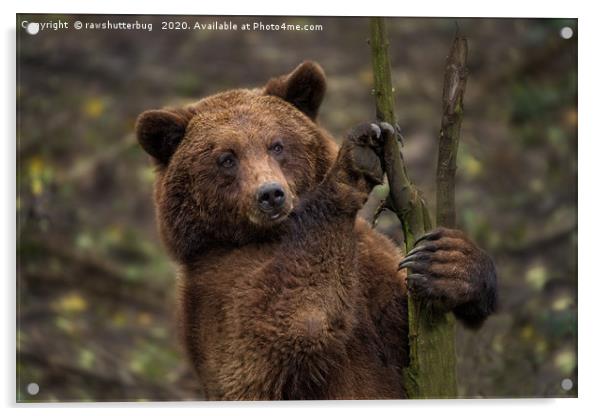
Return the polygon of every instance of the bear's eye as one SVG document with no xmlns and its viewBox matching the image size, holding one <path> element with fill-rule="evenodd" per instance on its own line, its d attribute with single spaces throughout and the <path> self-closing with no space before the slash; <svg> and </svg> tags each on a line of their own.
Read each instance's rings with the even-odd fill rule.
<svg viewBox="0 0 602 416">
<path fill-rule="evenodd" d="M 219 156 L 218 160 L 218 164 L 223 167 L 226 168 L 231 168 L 235 165 L 236 161 L 234 156 L 233 154 L 228 152 L 223 154 Z"/>
<path fill-rule="evenodd" d="M 282 153 L 283 149 L 283 145 L 282 142 L 278 141 L 271 145 L 269 149 L 272 153 L 277 154 L 278 154 Z"/>
</svg>

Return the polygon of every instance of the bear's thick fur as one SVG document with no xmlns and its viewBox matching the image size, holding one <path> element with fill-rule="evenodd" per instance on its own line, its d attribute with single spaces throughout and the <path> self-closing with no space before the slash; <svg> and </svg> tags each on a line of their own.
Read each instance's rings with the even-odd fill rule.
<svg viewBox="0 0 602 416">
<path fill-rule="evenodd" d="M 207 399 L 235 400 L 404 398 L 401 370 L 407 365 L 406 278 L 399 268 L 401 258 L 395 245 L 356 216 L 373 186 L 382 180 L 381 158 L 383 136 L 391 133 L 390 125 L 364 124 L 354 129 L 339 150 L 331 136 L 314 122 L 327 86 L 322 68 L 312 62 L 304 62 L 289 74 L 270 80 L 263 89 L 233 90 L 207 97 L 185 108 L 144 111 L 137 121 L 137 139 L 156 164 L 155 204 L 160 232 L 168 251 L 180 268 L 180 318 L 185 346 Z M 495 270 L 488 256 L 457 230 L 440 229 L 426 236 L 415 251 L 402 262 L 402 266 L 411 266 L 413 275 L 406 277 L 410 289 L 437 307 L 452 311 L 470 327 L 478 327 L 494 309 L 496 295 Z"/>
</svg>

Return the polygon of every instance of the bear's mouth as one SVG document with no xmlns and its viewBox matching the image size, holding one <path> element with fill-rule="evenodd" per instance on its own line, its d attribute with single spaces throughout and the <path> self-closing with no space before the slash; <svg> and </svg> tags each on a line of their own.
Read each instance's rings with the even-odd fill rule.
<svg viewBox="0 0 602 416">
<path fill-rule="evenodd" d="M 261 210 L 257 210 L 249 215 L 250 222 L 258 226 L 269 227 L 279 223 L 285 220 L 288 216 L 291 211 L 291 207 L 286 206 L 279 210 L 270 212 L 262 212 Z"/>
<path fill-rule="evenodd" d="M 275 212 L 262 214 L 261 217 L 263 217 L 264 221 L 268 223 L 277 223 L 283 220 L 287 217 L 289 213 L 289 209 L 285 209 Z"/>
</svg>

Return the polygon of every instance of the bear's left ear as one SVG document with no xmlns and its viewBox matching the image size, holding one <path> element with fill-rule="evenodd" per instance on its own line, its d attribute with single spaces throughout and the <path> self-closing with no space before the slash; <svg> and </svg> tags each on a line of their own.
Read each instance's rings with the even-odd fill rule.
<svg viewBox="0 0 602 416">
<path fill-rule="evenodd" d="M 264 89 L 264 94 L 277 96 L 292 104 L 305 114 L 310 118 L 315 121 L 326 90 L 326 78 L 324 72 L 318 63 L 310 61 L 305 61 L 295 68 L 290 74 L 271 79 L 266 85 Z"/>
<path fill-rule="evenodd" d="M 171 109 L 169 110 L 151 110 L 143 112 L 138 118 L 136 122 L 136 133 L 138 141 L 142 148 L 150 155 L 161 165 L 167 165 L 171 157 L 184 137 L 188 124 L 193 115 L 192 112 L 186 109 Z"/>
</svg>

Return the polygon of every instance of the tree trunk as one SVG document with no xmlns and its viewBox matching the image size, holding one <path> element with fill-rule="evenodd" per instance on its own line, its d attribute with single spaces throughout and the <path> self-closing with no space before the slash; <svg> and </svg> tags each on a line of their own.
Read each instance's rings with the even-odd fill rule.
<svg viewBox="0 0 602 416">
<path fill-rule="evenodd" d="M 443 314 L 425 309 L 424 304 L 410 295 L 408 300 L 409 342 L 410 364 L 404 375 L 404 384 L 409 398 L 457 398 L 455 343 L 455 320 L 451 314 Z M 454 200 L 456 159 L 462 116 L 462 101 L 466 80 L 466 61 L 467 47 L 466 40 L 456 36 L 448 57 L 445 71 L 443 97 L 443 113 L 439 143 L 439 156 L 437 172 L 437 225 L 453 227 L 455 222 Z M 388 204 L 400 220 L 404 234 L 405 253 L 412 248 L 416 239 L 432 227 L 426 204 L 408 177 L 400 147 L 400 142 L 394 138 L 387 138 L 384 161 L 390 192 Z M 377 119 L 396 126 L 387 37 L 383 18 L 371 18 L 371 44 Z"/>
</svg>

